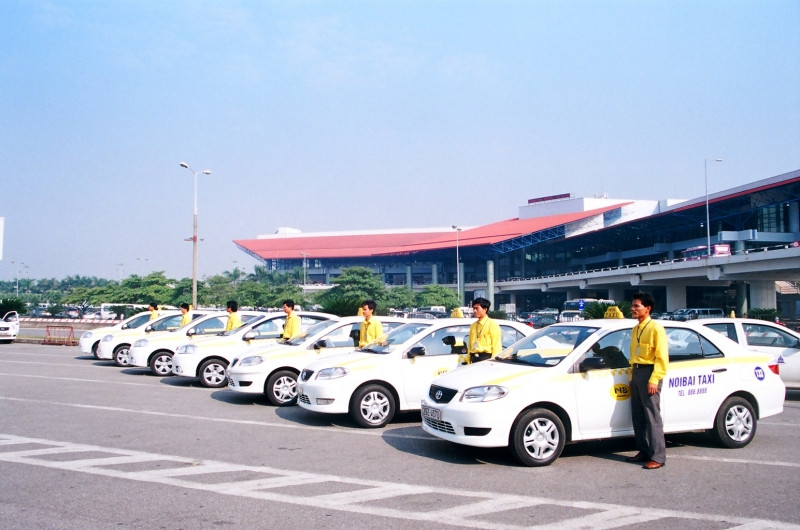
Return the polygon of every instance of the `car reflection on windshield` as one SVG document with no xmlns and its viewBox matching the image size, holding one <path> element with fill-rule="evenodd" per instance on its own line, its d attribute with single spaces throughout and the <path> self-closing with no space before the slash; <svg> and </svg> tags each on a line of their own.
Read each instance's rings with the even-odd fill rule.
<svg viewBox="0 0 800 530">
<path fill-rule="evenodd" d="M 589 337 L 598 331 L 598 327 L 574 326 L 554 326 L 541 329 L 541 330 L 511 346 L 494 359 L 498 361 L 524 364 L 537 367 L 548 367 L 557 365 L 571 352 Z"/>
<path fill-rule="evenodd" d="M 431 323 L 409 323 L 396 328 L 380 339 L 368 344 L 361 348 L 356 350 L 357 351 L 378 354 L 388 354 L 392 352 L 394 346 L 404 343 L 423 330 L 431 326 Z"/>
</svg>

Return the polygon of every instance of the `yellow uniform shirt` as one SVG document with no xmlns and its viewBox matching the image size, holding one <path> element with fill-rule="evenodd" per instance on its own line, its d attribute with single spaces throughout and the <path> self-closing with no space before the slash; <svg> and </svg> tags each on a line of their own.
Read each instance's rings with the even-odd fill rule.
<svg viewBox="0 0 800 530">
<path fill-rule="evenodd" d="M 295 337 L 299 335 L 301 331 L 301 322 L 300 317 L 295 313 L 293 312 L 287 315 L 285 324 L 283 329 L 282 338 L 287 340 Z"/>
<path fill-rule="evenodd" d="M 236 329 L 242 325 L 242 320 L 237 311 L 229 313 L 225 329 L 225 331 L 230 331 L 228 330 Z"/>
<path fill-rule="evenodd" d="M 359 341 L 359 347 L 360 347 L 377 340 L 383 335 L 383 330 L 382 325 L 376 318 L 372 317 L 369 321 L 365 320 L 361 323 Z"/>
<path fill-rule="evenodd" d="M 499 324 L 487 316 L 478 320 L 471 324 L 469 334 L 469 340 L 468 347 L 469 353 L 491 353 L 492 358 L 502 351 L 502 336 Z"/>
<path fill-rule="evenodd" d="M 150 310 L 150 315 L 149 320 L 151 320 L 151 321 L 157 318 L 158 318 L 159 314 L 158 310 L 152 310 L 151 312 Z"/>
<path fill-rule="evenodd" d="M 192 321 L 192 317 L 190 312 L 186 312 L 182 317 L 180 324 L 181 328 L 182 327 L 188 324 Z"/>
<path fill-rule="evenodd" d="M 631 355 L 630 364 L 653 364 L 654 368 L 648 382 L 656 385 L 665 375 L 669 364 L 668 343 L 664 328 L 657 322 L 648 317 L 642 322 L 637 324 L 632 330 L 630 348 Z"/>
</svg>

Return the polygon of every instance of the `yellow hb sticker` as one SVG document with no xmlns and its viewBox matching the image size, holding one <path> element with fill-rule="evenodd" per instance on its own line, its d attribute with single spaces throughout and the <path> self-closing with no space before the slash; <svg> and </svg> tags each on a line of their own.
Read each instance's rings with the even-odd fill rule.
<svg viewBox="0 0 800 530">
<path fill-rule="evenodd" d="M 449 371 L 449 368 L 440 368 L 435 371 L 434 376 L 439 376 Z"/>
<path fill-rule="evenodd" d="M 623 383 L 619 383 L 611 387 L 610 393 L 613 398 L 619 401 L 623 401 L 630 398 L 630 388 L 628 384 Z"/>
</svg>

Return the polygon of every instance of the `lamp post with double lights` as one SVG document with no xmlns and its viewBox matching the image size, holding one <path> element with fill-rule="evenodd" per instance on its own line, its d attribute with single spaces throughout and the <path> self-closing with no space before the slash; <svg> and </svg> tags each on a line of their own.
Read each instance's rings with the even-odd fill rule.
<svg viewBox="0 0 800 530">
<path fill-rule="evenodd" d="M 463 299 L 461 290 L 460 275 L 460 267 L 459 244 L 459 235 L 462 228 L 456 225 L 452 225 L 452 229 L 456 230 L 456 260 L 457 282 L 457 290 L 459 302 L 459 306 L 463 304 Z"/>
<path fill-rule="evenodd" d="M 200 173 L 207 175 L 211 174 L 211 170 L 194 171 L 186 162 L 181 162 L 180 166 L 189 170 L 194 176 L 194 191 L 193 214 L 193 232 L 191 240 L 193 245 L 193 258 L 192 281 L 192 307 L 197 308 L 197 274 L 198 252 L 197 205 L 197 178 Z"/>
<path fill-rule="evenodd" d="M 704 170 L 705 192 L 706 223 L 707 233 L 707 257 L 710 258 L 712 254 L 711 252 L 710 233 L 710 216 L 709 205 L 708 182 L 708 163 L 709 159 L 704 159 Z M 713 162 L 722 162 L 722 159 L 714 159 Z"/>
</svg>

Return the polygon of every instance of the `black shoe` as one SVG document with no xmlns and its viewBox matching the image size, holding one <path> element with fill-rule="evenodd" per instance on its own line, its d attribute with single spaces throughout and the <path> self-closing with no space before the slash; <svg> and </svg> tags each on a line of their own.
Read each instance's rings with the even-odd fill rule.
<svg viewBox="0 0 800 530">
<path fill-rule="evenodd" d="M 641 462 L 646 462 L 650 461 L 650 457 L 645 453 L 640 451 L 636 455 L 624 458 L 626 462 L 634 463 Z"/>
</svg>

